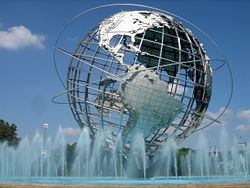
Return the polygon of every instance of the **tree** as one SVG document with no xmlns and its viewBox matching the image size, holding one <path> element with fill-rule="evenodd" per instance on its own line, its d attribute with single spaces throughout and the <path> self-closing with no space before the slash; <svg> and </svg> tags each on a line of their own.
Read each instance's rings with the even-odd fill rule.
<svg viewBox="0 0 250 188">
<path fill-rule="evenodd" d="M 188 159 L 186 158 L 188 154 L 191 154 L 192 152 L 196 152 L 190 148 L 186 148 L 184 147 L 179 149 L 178 148 L 177 156 L 177 160 L 178 172 L 177 172 L 179 176 L 188 175 L 187 172 L 188 172 L 187 161 Z"/>
<path fill-rule="evenodd" d="M 67 175 L 69 175 L 73 164 L 76 156 L 75 157 L 75 152 L 77 143 L 72 143 L 74 144 L 67 144 L 66 149 L 66 158 L 67 164 L 66 168 L 67 172 Z"/>
<path fill-rule="evenodd" d="M 3 120 L 0 120 L 0 142 L 6 142 L 9 144 L 7 145 L 13 146 L 17 146 L 19 142 L 22 139 L 17 136 L 17 128 L 15 124 L 10 124 L 7 122 Z"/>
<path fill-rule="evenodd" d="M 185 157 L 188 153 L 194 151 L 190 148 L 186 148 L 185 147 L 181 148 L 178 150 L 178 158 L 181 158 L 179 157 L 184 156 Z"/>
</svg>

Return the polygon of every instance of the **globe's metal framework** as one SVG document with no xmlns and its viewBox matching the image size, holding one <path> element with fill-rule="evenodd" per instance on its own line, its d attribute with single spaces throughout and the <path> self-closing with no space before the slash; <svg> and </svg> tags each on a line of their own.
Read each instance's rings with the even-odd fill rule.
<svg viewBox="0 0 250 188">
<path fill-rule="evenodd" d="M 189 29 L 185 28 L 182 24 L 174 20 L 163 14 L 160 14 L 170 27 L 164 26 L 150 28 L 141 33 L 135 35 L 135 42 L 132 44 L 140 50 L 136 52 L 129 47 L 132 39 L 124 35 L 117 35 L 112 38 L 112 46 L 122 46 L 119 52 L 124 54 L 122 65 L 114 55 L 100 45 L 99 26 L 96 27 L 83 38 L 79 43 L 77 48 L 73 54 L 60 49 L 56 49 L 72 57 L 68 67 L 67 82 L 67 91 L 70 107 L 75 118 L 81 127 L 88 126 L 92 135 L 95 135 L 98 130 L 105 130 L 112 133 L 109 139 L 113 139 L 121 133 L 124 138 L 129 134 L 138 119 L 138 111 L 130 107 L 124 100 L 124 94 L 129 86 L 133 86 L 132 90 L 136 90 L 141 91 L 138 96 L 134 96 L 136 101 L 144 97 L 146 104 L 142 102 L 147 108 L 153 104 L 155 100 L 160 98 L 163 91 L 155 86 L 147 86 L 132 81 L 142 73 L 148 74 L 154 72 L 160 80 L 165 82 L 167 86 L 164 91 L 167 95 L 172 97 L 171 100 L 161 101 L 156 104 L 172 106 L 171 101 L 180 101 L 182 105 L 171 108 L 166 108 L 164 113 L 161 109 L 156 107 L 150 110 L 151 116 L 148 114 L 141 116 L 143 123 L 151 122 L 155 123 L 157 118 L 163 120 L 152 126 L 151 134 L 144 134 L 147 153 L 154 152 L 161 143 L 173 135 L 175 135 L 178 142 L 184 139 L 197 129 L 205 115 L 210 100 L 212 89 L 212 72 L 210 67 L 209 60 L 202 45 Z M 173 112 L 176 114 L 166 119 L 160 117 Z M 128 148 L 132 139 L 124 139 L 126 145 Z M 157 81 L 149 79 L 147 79 L 148 83 Z M 151 88 L 151 92 L 147 90 Z"/>
</svg>

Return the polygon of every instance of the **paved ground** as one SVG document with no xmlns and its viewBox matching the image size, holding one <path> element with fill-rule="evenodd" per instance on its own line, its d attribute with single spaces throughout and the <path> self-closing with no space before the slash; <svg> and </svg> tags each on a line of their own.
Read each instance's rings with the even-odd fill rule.
<svg viewBox="0 0 250 188">
<path fill-rule="evenodd" d="M 80 185 L 55 185 L 35 184 L 22 184 L 0 183 L 0 188 L 117 188 L 115 187 L 120 188 L 250 188 L 250 183 L 245 183 L 225 184 L 197 184 L 177 185 L 140 185 L 142 186 L 134 185 L 130 186 L 126 185 L 116 186 L 104 186 L 106 185 L 101 186 L 87 185 L 88 186 Z"/>
</svg>

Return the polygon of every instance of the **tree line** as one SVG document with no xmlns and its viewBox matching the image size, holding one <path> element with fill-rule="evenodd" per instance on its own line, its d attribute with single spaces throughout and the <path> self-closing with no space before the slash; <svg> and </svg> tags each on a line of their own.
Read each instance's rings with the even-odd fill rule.
<svg viewBox="0 0 250 188">
<path fill-rule="evenodd" d="M 17 132 L 17 126 L 14 124 L 10 124 L 6 121 L 2 120 L 0 120 L 0 142 L 7 142 L 8 145 L 13 146 L 17 146 L 21 139 L 21 138 L 18 137 Z"/>
</svg>

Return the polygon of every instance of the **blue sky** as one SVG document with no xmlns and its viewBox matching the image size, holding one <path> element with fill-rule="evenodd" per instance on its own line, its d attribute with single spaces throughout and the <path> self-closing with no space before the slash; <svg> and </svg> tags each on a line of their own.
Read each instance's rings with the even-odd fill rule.
<svg viewBox="0 0 250 188">
<path fill-rule="evenodd" d="M 249 20 L 250 16 L 250 1 L 244 0 L 235 1 L 231 0 L 213 0 L 209 1 L 201 0 L 158 0 L 110 1 L 62 0 L 34 0 L 0 0 L 0 85 L 1 89 L 0 96 L 0 118 L 5 120 L 18 126 L 18 132 L 21 137 L 27 134 L 32 136 L 36 130 L 41 130 L 42 124 L 49 123 L 49 132 L 52 136 L 60 124 L 69 136 L 69 141 L 73 141 L 79 132 L 78 127 L 67 105 L 58 105 L 54 104 L 50 101 L 52 97 L 64 90 L 57 77 L 53 65 L 53 50 L 56 38 L 58 34 L 68 20 L 81 12 L 93 7 L 111 3 L 137 3 L 160 8 L 178 15 L 192 22 L 208 33 L 219 45 L 222 49 L 230 64 L 233 73 L 234 83 L 234 94 L 229 108 L 221 119 L 222 125 L 213 125 L 201 132 L 195 133 L 182 144 L 188 146 L 192 146 L 200 133 L 204 134 L 208 138 L 212 145 L 218 144 L 221 127 L 227 130 L 230 137 L 236 137 L 240 141 L 250 141 L 250 102 L 249 98 L 250 90 L 249 84 L 250 78 L 250 62 L 249 58 L 250 50 L 250 24 Z M 65 46 L 69 49 L 74 50 L 78 40 L 95 25 L 105 17 L 129 7 L 115 7 L 117 8 L 102 9 L 82 18 L 76 23 L 72 25 L 72 30 L 67 31 L 61 44 Z M 224 107 L 228 96 L 229 76 L 222 71 L 215 72 L 215 77 L 218 81 L 215 80 L 214 98 L 210 106 L 208 114 L 215 117 Z M 67 67 L 67 62 L 60 62 L 59 67 L 63 77 Z M 57 100 L 67 100 L 63 97 Z"/>
</svg>

